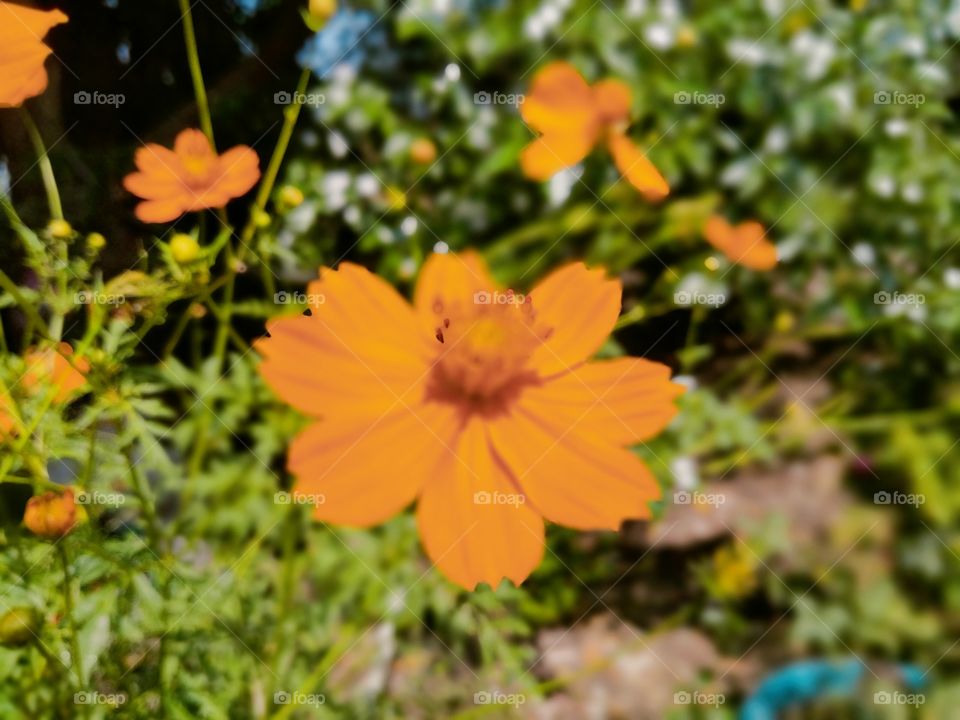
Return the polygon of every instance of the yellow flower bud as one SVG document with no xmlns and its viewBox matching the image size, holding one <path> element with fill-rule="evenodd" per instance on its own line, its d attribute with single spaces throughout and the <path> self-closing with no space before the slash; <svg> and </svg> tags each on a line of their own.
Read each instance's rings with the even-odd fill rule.
<svg viewBox="0 0 960 720">
<path fill-rule="evenodd" d="M 313 21 L 320 23 L 324 23 L 332 17 L 336 13 L 337 7 L 337 0 L 309 0 L 308 5 L 308 14 Z"/>
<path fill-rule="evenodd" d="M 263 210 L 256 210 L 253 218 L 254 224 L 256 227 L 261 229 L 269 227 L 271 223 L 271 216 Z"/>
<path fill-rule="evenodd" d="M 95 252 L 104 248 L 107 242 L 105 236 L 98 232 L 94 232 L 87 235 L 86 242 L 88 249 Z"/>
<path fill-rule="evenodd" d="M 436 159 L 437 155 L 437 149 L 435 145 L 429 138 L 422 137 L 415 140 L 410 147 L 410 157 L 416 163 L 426 165 L 433 163 Z"/>
<path fill-rule="evenodd" d="M 179 264 L 183 265 L 191 263 L 199 257 L 200 248 L 196 240 L 190 235 L 183 233 L 177 233 L 170 239 L 170 250 L 175 261 Z"/>
<path fill-rule="evenodd" d="M 69 239 L 73 234 L 73 229 L 68 221 L 61 219 L 55 219 L 48 222 L 47 230 L 51 237 L 55 239 L 62 240 Z"/>
<path fill-rule="evenodd" d="M 298 188 L 291 185 L 285 185 L 280 189 L 279 196 L 279 201 L 281 205 L 288 209 L 296 208 L 304 202 L 304 193 Z"/>
<path fill-rule="evenodd" d="M 41 619 L 39 613 L 32 608 L 23 607 L 10 610 L 0 618 L 0 645 L 11 647 L 19 647 L 27 644 L 38 635 Z"/>
<path fill-rule="evenodd" d="M 395 186 L 390 186 L 386 188 L 386 203 L 389 209 L 393 211 L 402 211 L 407 205 L 407 198 L 405 193 L 399 188 Z"/>
<path fill-rule="evenodd" d="M 676 42 L 678 47 L 683 48 L 689 48 L 695 46 L 698 41 L 698 36 L 695 29 L 689 25 L 684 25 L 677 30 Z"/>
</svg>

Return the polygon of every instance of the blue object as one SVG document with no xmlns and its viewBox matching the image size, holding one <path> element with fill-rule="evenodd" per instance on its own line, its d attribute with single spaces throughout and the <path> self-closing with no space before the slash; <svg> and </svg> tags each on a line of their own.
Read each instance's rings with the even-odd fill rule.
<svg viewBox="0 0 960 720">
<path fill-rule="evenodd" d="M 322 80 L 338 65 L 348 65 L 358 72 L 368 58 L 368 50 L 378 45 L 385 45 L 385 36 L 382 29 L 377 26 L 377 18 L 370 12 L 343 8 L 334 14 L 324 27 L 312 36 L 299 52 L 296 59 L 301 66 L 309 69 Z"/>
<path fill-rule="evenodd" d="M 249 17 L 254 15 L 259 10 L 263 0 L 234 0 L 237 7 L 243 14 Z"/>
<path fill-rule="evenodd" d="M 810 703 L 817 699 L 832 696 L 850 697 L 855 695 L 867 667 L 857 658 L 842 662 L 819 661 L 815 660 L 798 662 L 776 671 L 765 678 L 741 707 L 739 720 L 776 720 L 779 713 L 791 707 Z M 912 689 L 924 685 L 924 674 L 918 667 L 911 665 L 899 665 L 898 669 L 906 685 Z"/>
</svg>

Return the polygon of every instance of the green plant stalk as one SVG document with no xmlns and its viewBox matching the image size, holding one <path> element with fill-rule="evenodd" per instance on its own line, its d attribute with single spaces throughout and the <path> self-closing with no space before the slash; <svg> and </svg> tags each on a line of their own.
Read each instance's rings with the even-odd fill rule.
<svg viewBox="0 0 960 720">
<path fill-rule="evenodd" d="M 72 592 L 72 580 L 70 572 L 68 553 L 62 541 L 56 545 L 61 562 L 63 573 L 63 590 L 65 606 L 65 614 L 71 637 L 71 665 L 77 677 L 77 688 L 82 690 L 83 679 L 82 674 L 82 656 L 77 625 L 74 612 Z"/>
<path fill-rule="evenodd" d="M 179 0 L 189 67 L 193 84 L 201 127 L 210 142 L 211 146 L 216 147 L 215 143 L 213 127 L 200 61 L 191 9 L 189 0 Z"/>
<path fill-rule="evenodd" d="M 295 549 L 301 523 L 299 506 L 293 503 L 289 507 L 284 523 L 282 546 L 282 559 L 280 591 L 278 597 L 278 607 L 272 640 L 273 653 L 272 664 L 273 675 L 280 675 L 279 668 L 280 649 L 283 645 L 284 639 L 284 621 L 289 617 L 294 594 L 294 586 L 296 579 L 295 566 L 296 556 Z"/>
<path fill-rule="evenodd" d="M 218 328 L 214 343 L 213 355 L 216 359 L 215 366 L 218 373 L 223 366 L 232 317 L 235 281 L 239 263 L 243 262 L 245 252 L 256 230 L 255 220 L 258 214 L 264 211 L 275 183 L 300 113 L 301 105 L 297 103 L 289 106 L 284 114 L 284 124 L 260 186 L 249 218 L 240 238 L 241 246 L 235 259 L 230 243 L 226 244 L 226 257 L 227 265 L 224 295 L 218 315 Z M 188 477 L 194 481 L 202 467 L 208 444 L 211 415 L 208 411 L 198 421 L 197 438 L 188 468 Z M 301 74 L 297 88 L 299 96 L 305 92 L 311 73 L 305 69 Z M 188 484 L 184 499 L 190 499 L 192 485 Z M 181 5 L 187 1 L 181 0 Z"/>
<path fill-rule="evenodd" d="M 10 294 L 18 305 L 33 323 L 34 325 L 38 326 L 45 335 L 49 335 L 45 321 L 43 319 L 32 305 L 23 296 L 18 287 L 3 270 L 0 270 L 0 288 Z"/>
<path fill-rule="evenodd" d="M 48 201 L 51 217 L 56 220 L 64 220 L 60 197 L 52 166 L 42 137 L 36 125 L 26 109 L 21 106 L 20 114 L 28 134 L 38 156 L 38 161 Z"/>
</svg>

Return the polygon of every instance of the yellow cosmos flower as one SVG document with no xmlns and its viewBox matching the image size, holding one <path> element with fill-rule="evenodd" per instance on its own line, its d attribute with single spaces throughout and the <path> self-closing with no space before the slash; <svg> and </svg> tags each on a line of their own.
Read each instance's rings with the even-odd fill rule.
<svg viewBox="0 0 960 720">
<path fill-rule="evenodd" d="M 639 358 L 589 361 L 612 330 L 621 308 L 621 283 L 577 262 L 554 271 L 525 296 L 500 289 L 477 254 L 432 255 L 421 272 L 411 307 L 391 285 L 356 264 L 342 263 L 336 271 L 325 267 L 306 292 L 325 301 L 311 306 L 312 314 L 274 319 L 257 348 L 264 358 L 258 370 L 277 395 L 315 420 L 289 448 L 288 467 L 297 480 L 293 492 L 325 499 L 314 511 L 318 520 L 360 528 L 382 523 L 418 498 L 417 525 L 428 556 L 450 580 L 470 590 L 482 581 L 496 587 L 505 576 L 518 585 L 539 565 L 544 551 L 544 520 L 583 530 L 616 530 L 625 519 L 650 517 L 649 502 L 661 496 L 658 485 L 646 465 L 625 447 L 660 433 L 676 413 L 674 399 L 683 392 L 666 366 Z"/>
</svg>

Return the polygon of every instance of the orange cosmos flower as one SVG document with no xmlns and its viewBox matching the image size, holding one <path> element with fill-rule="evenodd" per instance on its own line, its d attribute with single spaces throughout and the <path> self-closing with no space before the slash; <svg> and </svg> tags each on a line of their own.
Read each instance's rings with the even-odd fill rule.
<svg viewBox="0 0 960 720">
<path fill-rule="evenodd" d="M 704 227 L 704 236 L 708 242 L 722 252 L 732 261 L 754 270 L 769 270 L 777 264 L 776 247 L 765 238 L 766 232 L 760 223 L 753 221 L 746 222 L 733 226 L 722 216 L 714 215 L 709 218 Z"/>
<path fill-rule="evenodd" d="M 58 10 L 42 11 L 15 4 L 0 1 L 0 107 L 15 107 L 21 105 L 26 99 L 43 93 L 47 87 L 48 78 L 44 63 L 52 51 L 43 41 L 48 31 L 56 25 L 67 22 L 68 17 Z"/>
<path fill-rule="evenodd" d="M 61 493 L 47 492 L 42 495 L 33 497 L 28 500 L 23 520 L 23 524 L 35 535 L 48 539 L 57 539 L 67 534 L 75 527 L 79 520 L 78 508 L 75 502 L 74 493 L 70 488 Z"/>
<path fill-rule="evenodd" d="M 281 317 L 268 323 L 269 336 L 256 343 L 264 358 L 259 372 L 282 399 L 315 419 L 289 448 L 288 468 L 296 478 L 294 492 L 325 498 L 314 510 L 318 520 L 358 527 L 380 524 L 418 498 L 417 521 L 425 552 L 450 580 L 470 590 L 482 581 L 496 587 L 505 576 L 518 585 L 538 566 L 544 551 L 544 519 L 578 529 L 617 529 L 624 519 L 650 517 L 648 503 L 661 495 L 650 469 L 625 447 L 656 435 L 674 416 L 681 387 L 670 382 L 668 367 L 636 357 L 589 362 L 611 331 L 621 309 L 621 283 L 577 262 L 556 270 L 525 296 L 500 291 L 477 254 L 459 255 L 434 254 L 422 269 L 412 307 L 387 283 L 358 265 L 343 262 L 336 271 L 323 267 L 307 293 L 325 298 L 308 316 Z"/>
<path fill-rule="evenodd" d="M 89 363 L 84 359 L 75 362 L 76 368 L 68 359 L 73 355 L 73 348 L 67 343 L 61 342 L 57 349 L 33 350 L 27 352 L 25 359 L 27 370 L 23 379 L 23 384 L 30 391 L 46 383 L 55 386 L 54 401 L 60 403 L 65 402 L 86 383 L 85 373 L 89 372 Z"/>
<path fill-rule="evenodd" d="M 135 214 L 143 223 L 171 222 L 187 212 L 224 207 L 230 200 L 244 195 L 256 184 L 260 177 L 259 158 L 254 150 L 246 146 L 238 146 L 218 155 L 204 134 L 198 129 L 185 129 L 176 137 L 173 150 L 151 143 L 135 152 L 135 161 L 138 171 L 125 177 L 123 183 L 128 191 L 145 200 L 137 206 Z"/>
<path fill-rule="evenodd" d="M 572 65 L 564 62 L 554 62 L 539 71 L 533 81 L 530 92 L 519 106 L 524 121 L 543 134 L 524 149 L 521 156 L 521 165 L 525 174 L 532 179 L 545 180 L 560 170 L 578 163 L 600 142 L 606 142 L 617 167 L 633 186 L 651 200 L 663 199 L 669 192 L 669 186 L 657 169 L 625 135 L 629 120 L 631 93 L 629 87 L 615 79 L 602 80 L 591 87 Z"/>
</svg>

